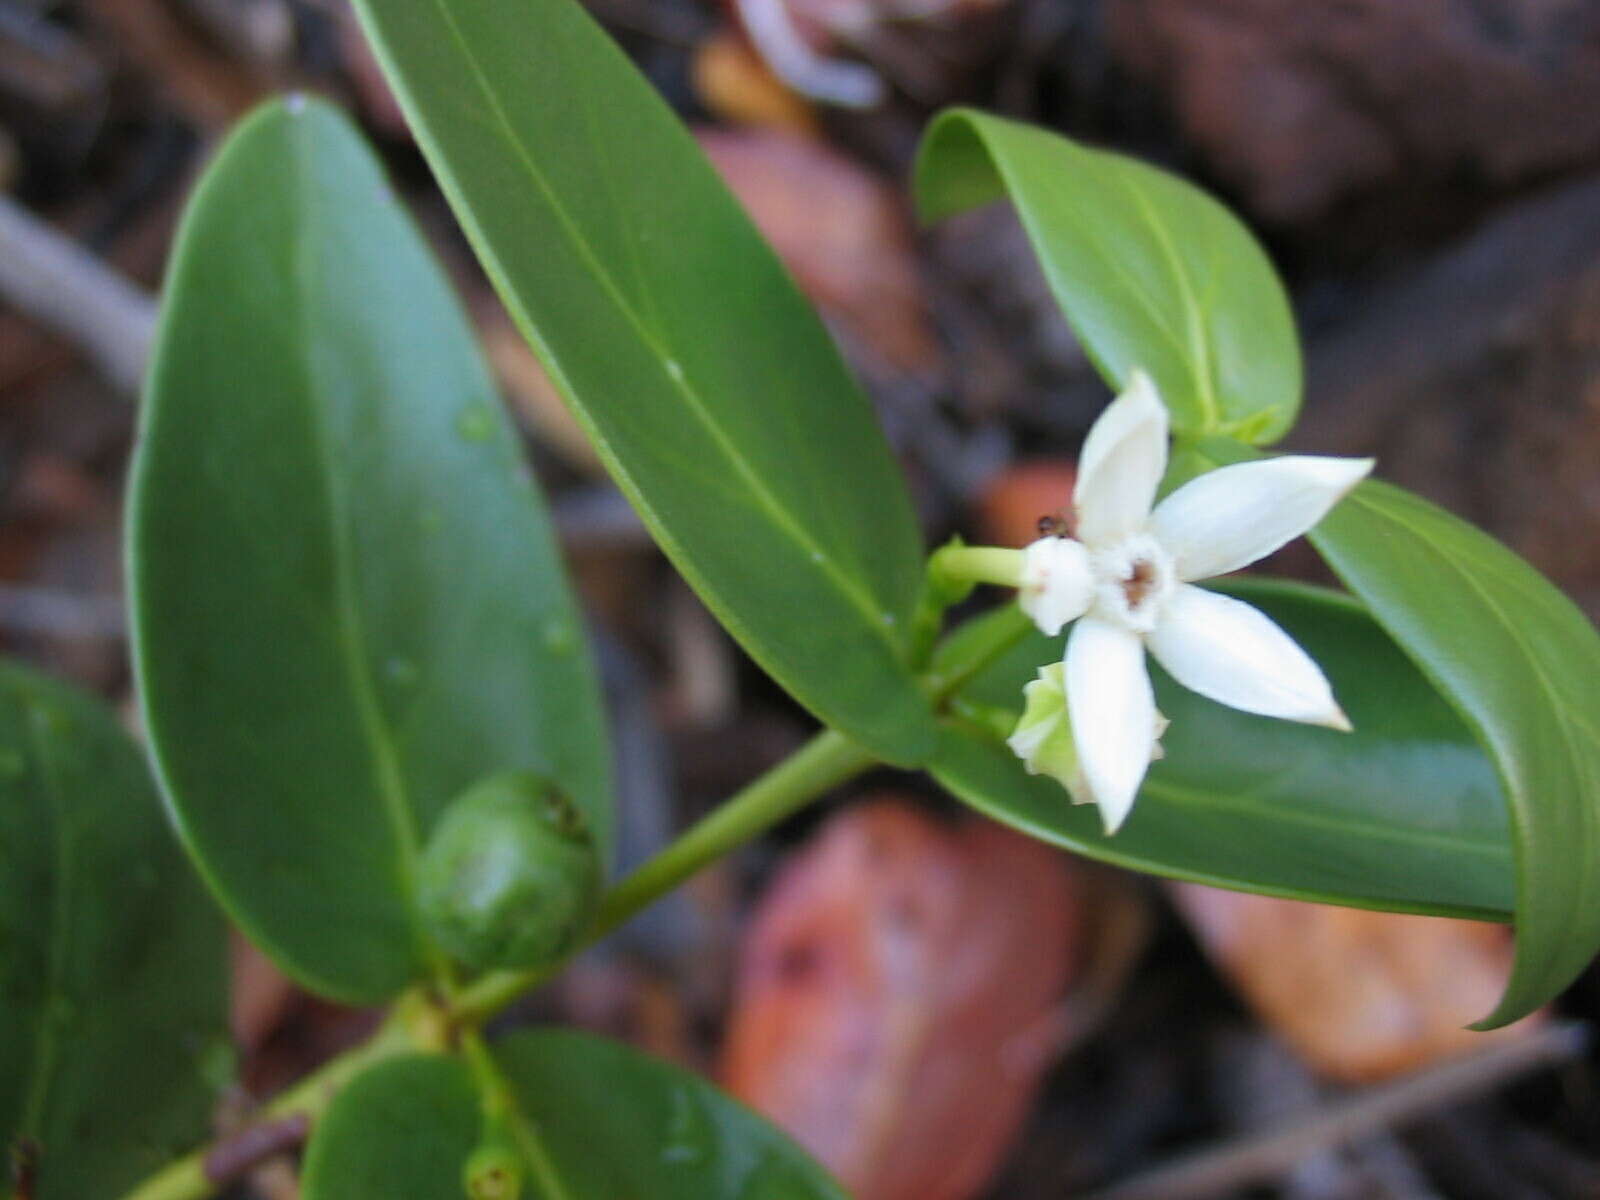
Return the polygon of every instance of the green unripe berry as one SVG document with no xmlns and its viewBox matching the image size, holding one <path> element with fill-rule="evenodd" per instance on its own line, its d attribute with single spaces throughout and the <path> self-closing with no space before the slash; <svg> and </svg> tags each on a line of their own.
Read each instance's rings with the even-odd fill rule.
<svg viewBox="0 0 1600 1200">
<path fill-rule="evenodd" d="M 517 1200 L 521 1193 L 522 1171 L 520 1159 L 511 1147 L 500 1141 L 491 1141 L 477 1147 L 467 1159 L 463 1169 L 463 1181 L 466 1193 L 470 1200 Z"/>
<path fill-rule="evenodd" d="M 569 948 L 588 920 L 598 896 L 601 872 L 597 851 L 582 811 L 552 783 L 530 772 L 516 770 L 480 781 L 452 802 L 438 822 L 421 857 L 418 902 L 429 933 L 453 958 L 476 970 L 527 968 L 547 962 Z"/>
</svg>

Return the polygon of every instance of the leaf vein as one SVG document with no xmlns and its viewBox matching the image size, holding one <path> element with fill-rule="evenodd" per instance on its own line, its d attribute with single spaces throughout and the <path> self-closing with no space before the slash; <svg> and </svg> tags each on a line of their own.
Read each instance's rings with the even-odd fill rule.
<svg viewBox="0 0 1600 1200">
<path fill-rule="evenodd" d="M 861 614 L 867 627 L 898 657 L 900 646 L 880 618 L 884 608 L 853 579 L 840 572 L 836 562 L 837 555 L 826 553 L 776 498 L 710 414 L 696 389 L 686 379 L 670 374 L 669 381 L 718 450 L 747 485 L 776 528 L 802 549 L 801 569 L 812 569 L 829 579 L 837 591 Z M 501 100 L 444 0 L 434 0 L 434 5 L 495 116 L 500 133 L 545 200 L 571 244 L 590 265 L 604 292 L 653 353 L 663 360 L 675 361 L 626 299 L 518 137 Z"/>
<path fill-rule="evenodd" d="M 1385 510 L 1357 492 L 1352 495 L 1362 505 L 1408 530 L 1437 561 L 1444 564 L 1480 597 L 1522 652 L 1539 690 L 1546 696 L 1553 710 L 1554 724 L 1565 747 L 1575 783 L 1590 776 L 1593 771 L 1584 769 L 1571 736 L 1575 728 L 1593 738 L 1593 731 L 1582 725 L 1577 726 L 1547 672 L 1541 657 L 1536 654 L 1524 631 L 1510 619 L 1493 596 L 1476 577 L 1454 558 L 1433 546 L 1424 531 L 1403 515 Z M 1561 906 L 1558 934 L 1544 937 L 1545 946 L 1558 948 L 1570 939 L 1570 933 L 1582 913 L 1592 908 L 1587 896 L 1593 890 L 1596 872 L 1580 872 L 1577 893 L 1572 902 Z M 1579 856 L 1585 863 L 1592 863 L 1596 821 L 1579 820 L 1582 848 Z M 1520 773 L 1514 791 L 1531 800 Z M 1519 889 L 1532 886 L 1532 880 L 1520 880 Z"/>
<path fill-rule="evenodd" d="M 1130 199 L 1142 222 L 1150 229 L 1175 279 L 1184 304 L 1188 351 L 1194 358 L 1194 372 L 1198 386 L 1197 397 L 1202 407 L 1207 429 L 1216 431 L 1222 424 L 1209 344 L 1193 283 L 1168 231 L 1151 208 L 1147 197 L 1127 179 L 1125 170 L 1118 163 L 1109 175 Z"/>
<path fill-rule="evenodd" d="M 352 527 L 322 407 L 316 356 L 307 354 L 302 361 L 308 386 L 303 394 L 307 404 L 307 424 L 324 477 L 331 512 L 329 526 L 333 563 L 335 640 L 340 648 L 354 703 L 372 755 L 373 780 L 398 853 L 398 881 L 406 895 L 413 937 L 420 951 L 425 944 L 409 898 L 414 895 L 419 846 L 407 785 L 375 690 L 368 639 L 352 575 L 354 558 Z M 318 292 L 315 275 L 319 261 L 313 233 L 318 227 L 315 222 L 303 222 L 294 241 L 293 281 L 304 301 L 296 306 L 305 328 L 301 344 L 309 348 L 319 344 L 319 333 L 335 324 L 316 315 Z M 302 195 L 315 198 L 317 189 L 306 168 L 308 143 L 298 136 L 293 143 L 298 153 L 296 182 Z"/>
</svg>

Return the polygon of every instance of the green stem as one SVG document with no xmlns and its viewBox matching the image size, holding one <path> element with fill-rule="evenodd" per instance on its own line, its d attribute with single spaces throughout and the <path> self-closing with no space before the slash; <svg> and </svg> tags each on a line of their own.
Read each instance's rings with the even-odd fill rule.
<svg viewBox="0 0 1600 1200">
<path fill-rule="evenodd" d="M 1033 622 L 1014 604 L 1008 604 L 966 623 L 952 633 L 939 647 L 922 679 L 925 692 L 937 708 L 944 706 L 957 691 L 991 663 L 1008 652 L 1033 630 Z"/>
<path fill-rule="evenodd" d="M 518 1155 L 531 1169 L 543 1200 L 571 1200 L 533 1124 L 519 1108 L 513 1089 L 501 1073 L 480 1033 L 476 1030 L 466 1030 L 462 1036 L 462 1048 L 482 1100 L 486 1139 L 496 1139 L 501 1134 L 509 1134 Z"/>
<path fill-rule="evenodd" d="M 801 749 L 741 790 L 617 885 L 603 898 L 597 915 L 576 950 L 597 941 L 689 877 L 824 792 L 875 764 L 878 759 L 831 729 L 817 735 Z M 461 991 L 454 1010 L 459 1021 L 480 1022 L 559 969 L 560 962 L 523 972 L 502 972 L 486 977 Z"/>
<path fill-rule="evenodd" d="M 944 629 L 945 615 L 949 608 L 965 599 L 979 583 L 985 583 L 1014 588 L 1021 584 L 1024 555 L 1022 550 L 992 547 L 969 547 L 956 538 L 930 555 L 926 567 L 923 585 L 910 623 L 909 662 L 915 671 L 926 668 Z"/>
<path fill-rule="evenodd" d="M 790 815 L 815 798 L 877 763 L 877 757 L 830 729 L 814 737 L 810 742 L 724 803 L 618 885 L 603 900 L 587 941 L 597 940 L 710 863 Z"/>
<path fill-rule="evenodd" d="M 970 584 L 985 583 L 1014 588 L 1021 584 L 1024 559 L 1024 552 L 1018 549 L 980 546 L 948 545 L 935 552 L 929 560 L 929 571 L 947 580 Z"/>
<path fill-rule="evenodd" d="M 257 1121 L 268 1121 L 303 1114 L 314 1122 L 345 1083 L 374 1063 L 419 1048 L 412 1031 L 413 1012 L 404 1001 L 397 1004 L 381 1026 L 366 1042 L 333 1059 L 270 1102 L 259 1113 Z M 199 1200 L 214 1193 L 220 1183 L 209 1176 L 204 1166 L 214 1147 L 208 1146 L 174 1162 L 127 1194 L 123 1200 Z"/>
<path fill-rule="evenodd" d="M 606 894 L 594 921 L 573 953 L 596 941 L 693 874 L 826 791 L 875 764 L 879 760 L 837 732 L 821 732 L 796 753 L 747 786 Z M 265 1106 L 260 1115 L 264 1121 L 302 1113 L 312 1119 L 318 1118 L 341 1086 L 375 1062 L 406 1052 L 443 1050 L 447 1022 L 473 1038 L 476 1027 L 561 968 L 565 959 L 529 971 L 494 973 L 456 991 L 448 1000 L 449 1016 L 439 1013 L 437 1004 L 417 994 L 403 997 L 371 1040 L 336 1058 Z M 213 1147 L 207 1147 L 169 1165 L 125 1196 L 123 1200 L 199 1200 L 212 1194 L 219 1185 L 206 1174 L 205 1161 Z"/>
</svg>

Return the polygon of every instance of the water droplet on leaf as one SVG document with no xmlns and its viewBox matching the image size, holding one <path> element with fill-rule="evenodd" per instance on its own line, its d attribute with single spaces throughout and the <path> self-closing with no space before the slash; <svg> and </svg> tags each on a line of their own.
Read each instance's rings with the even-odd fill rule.
<svg viewBox="0 0 1600 1200">
<path fill-rule="evenodd" d="M 457 417 L 456 426 L 458 433 L 468 441 L 481 442 L 489 440 L 494 434 L 494 422 L 488 409 L 480 404 L 475 404 L 463 410 Z"/>
<path fill-rule="evenodd" d="M 576 634 L 570 622 L 563 618 L 551 618 L 542 626 L 541 637 L 545 648 L 552 653 L 560 655 L 570 654 L 576 647 Z"/>
<path fill-rule="evenodd" d="M 776 1154 L 768 1154 L 746 1179 L 738 1192 L 739 1200 L 768 1200 L 773 1197 L 803 1196 L 815 1193 L 814 1183 L 795 1164 Z"/>
<path fill-rule="evenodd" d="M 704 1162 L 709 1156 L 713 1135 L 709 1121 L 699 1100 L 687 1088 L 678 1088 L 672 1094 L 672 1106 L 665 1137 L 662 1143 L 661 1162 L 671 1165 L 695 1165 Z"/>
<path fill-rule="evenodd" d="M 203 1082 L 214 1091 L 220 1092 L 232 1085 L 237 1075 L 237 1055 L 233 1047 L 225 1038 L 208 1038 L 197 1056 L 196 1063 L 198 1073 Z"/>
</svg>

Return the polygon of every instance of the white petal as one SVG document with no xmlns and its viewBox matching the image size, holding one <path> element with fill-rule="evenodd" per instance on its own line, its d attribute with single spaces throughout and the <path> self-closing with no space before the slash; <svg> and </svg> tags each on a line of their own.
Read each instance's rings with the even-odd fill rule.
<svg viewBox="0 0 1600 1200">
<path fill-rule="evenodd" d="M 1114 833 L 1127 817 L 1151 761 L 1157 725 L 1153 694 L 1144 660 L 1144 647 L 1139 637 L 1127 629 L 1092 616 L 1078 621 L 1069 639 L 1065 663 L 1066 690 L 1074 738 L 1088 790 L 1099 807 L 1107 834 Z"/>
<path fill-rule="evenodd" d="M 1056 636 L 1065 625 L 1081 616 L 1089 606 L 1094 596 L 1094 583 L 1088 550 L 1078 541 L 1059 537 L 1045 537 L 1037 540 L 1024 548 L 1022 576 L 1019 586 L 1018 599 L 1020 607 L 1047 636 Z"/>
<path fill-rule="evenodd" d="M 1135 369 L 1125 390 L 1109 405 L 1092 426 L 1082 449 L 1074 494 L 1078 537 L 1092 546 L 1113 542 L 1144 527 L 1167 461 L 1168 414 L 1148 374 Z"/>
<path fill-rule="evenodd" d="M 1226 466 L 1196 477 L 1163 500 L 1153 514 L 1149 529 L 1175 559 L 1178 578 L 1187 582 L 1231 572 L 1266 555 L 1315 526 L 1330 509 L 1372 469 L 1373 460 L 1310 456 L 1286 456 L 1272 459 Z"/>
<path fill-rule="evenodd" d="M 1156 630 L 1147 638 L 1148 646 L 1162 666 L 1181 684 L 1211 699 L 1239 710 L 1349 731 L 1351 725 L 1333 697 L 1329 683 L 1316 663 L 1277 625 L 1258 610 L 1238 600 L 1186 584 L 1179 586 L 1168 600 Z"/>
</svg>

